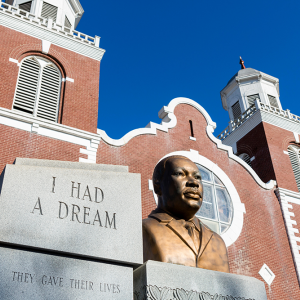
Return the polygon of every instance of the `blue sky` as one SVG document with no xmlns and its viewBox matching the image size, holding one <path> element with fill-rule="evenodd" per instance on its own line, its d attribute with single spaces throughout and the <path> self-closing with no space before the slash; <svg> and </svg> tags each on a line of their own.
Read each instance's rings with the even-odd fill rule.
<svg viewBox="0 0 300 300">
<path fill-rule="evenodd" d="M 221 106 L 220 91 L 234 74 L 240 69 L 239 56 L 243 57 L 246 67 L 251 67 L 276 77 L 280 80 L 280 99 L 284 109 L 290 109 L 292 113 L 300 115 L 298 104 L 299 98 L 298 94 L 300 61 L 299 23 L 300 1 L 296 0 L 282 1 L 206 1 L 194 0 L 180 1 L 176 0 L 148 1 L 101 0 L 95 1 L 80 0 L 85 12 L 76 30 L 92 36 L 97 35 L 101 37 L 100 47 L 106 50 L 100 66 L 100 83 L 98 128 L 105 130 L 110 137 L 117 139 L 134 129 L 144 127 L 151 121 L 161 123 L 157 115 L 162 106 L 167 105 L 174 97 L 187 97 L 193 99 L 205 108 L 217 125 L 215 134 L 220 133 L 228 124 L 229 119 L 228 114 Z"/>
</svg>

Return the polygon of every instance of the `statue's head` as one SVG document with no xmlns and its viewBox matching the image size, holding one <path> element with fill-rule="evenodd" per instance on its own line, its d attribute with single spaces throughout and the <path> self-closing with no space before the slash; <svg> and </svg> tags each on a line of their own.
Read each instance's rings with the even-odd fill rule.
<svg viewBox="0 0 300 300">
<path fill-rule="evenodd" d="M 200 171 L 195 164 L 189 159 L 183 156 L 173 156 L 167 157 L 160 161 L 156 166 L 153 173 L 153 180 L 154 190 L 158 197 L 158 207 L 169 213 L 173 216 L 182 219 L 189 220 L 194 216 L 201 206 L 203 197 L 203 188 Z"/>
</svg>

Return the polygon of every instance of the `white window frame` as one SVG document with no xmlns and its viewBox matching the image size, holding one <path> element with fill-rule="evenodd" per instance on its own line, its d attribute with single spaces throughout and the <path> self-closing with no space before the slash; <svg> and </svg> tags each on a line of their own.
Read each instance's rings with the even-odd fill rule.
<svg viewBox="0 0 300 300">
<path fill-rule="evenodd" d="M 184 156 L 188 158 L 192 161 L 203 166 L 215 174 L 222 182 L 226 188 L 230 197 L 232 202 L 233 212 L 232 222 L 228 229 L 222 234 L 220 234 L 228 248 L 231 245 L 237 240 L 241 233 L 243 226 L 243 221 L 245 212 L 246 213 L 244 204 L 241 201 L 238 193 L 231 180 L 221 168 L 210 160 L 203 156 L 197 152 L 199 151 L 191 150 L 189 151 L 178 151 L 170 153 L 160 159 L 174 155 L 180 155 Z M 152 181 L 149 179 L 149 189 L 153 191 L 153 195 L 157 205 L 158 202 L 157 195 L 155 194 Z"/>
<path fill-rule="evenodd" d="M 55 63 L 43 57 L 41 57 L 34 55 L 29 55 L 31 56 L 26 56 L 21 62 L 19 65 L 19 69 L 18 78 L 15 90 L 14 96 L 14 100 L 12 106 L 12 110 L 26 115 L 30 115 L 38 119 L 44 120 L 52 122 L 57 122 L 59 113 L 62 83 L 62 76 L 61 72 Z M 16 99 L 16 95 L 19 84 L 20 75 L 22 63 L 26 60 L 30 59 L 32 58 L 39 64 L 40 68 L 37 90 L 33 112 L 32 114 L 26 113 L 14 108 L 15 101 Z M 51 121 L 47 119 L 43 118 L 37 116 L 37 111 L 40 95 L 43 70 L 43 69 L 48 66 L 53 66 L 57 69 L 59 76 L 59 91 L 57 103 L 56 114 L 55 121 Z M 42 66 L 40 62 L 40 61 L 44 61 L 45 62 Z"/>
</svg>

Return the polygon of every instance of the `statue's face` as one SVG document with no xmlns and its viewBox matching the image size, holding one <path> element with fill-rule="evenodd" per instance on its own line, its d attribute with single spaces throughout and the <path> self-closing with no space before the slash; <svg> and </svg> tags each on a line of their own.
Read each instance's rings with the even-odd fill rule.
<svg viewBox="0 0 300 300">
<path fill-rule="evenodd" d="M 188 219 L 192 218 L 199 209 L 202 203 L 203 195 L 203 187 L 200 173 L 196 165 L 188 159 L 180 158 L 172 158 L 166 162 L 166 168 L 165 173 L 160 185 L 161 189 L 161 193 L 160 197 L 162 201 L 162 208 L 179 218 Z"/>
</svg>

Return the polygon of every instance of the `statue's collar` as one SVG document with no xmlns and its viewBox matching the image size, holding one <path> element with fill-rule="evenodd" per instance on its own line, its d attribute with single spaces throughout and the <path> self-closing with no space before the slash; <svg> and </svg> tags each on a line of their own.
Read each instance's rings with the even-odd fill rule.
<svg viewBox="0 0 300 300">
<path fill-rule="evenodd" d="M 183 221 L 182 219 L 179 219 L 171 215 L 162 209 L 160 208 L 156 208 L 156 209 L 152 211 L 148 217 L 153 218 L 158 220 L 162 223 L 165 223 L 166 225 L 172 221 L 172 220 Z M 198 230 L 199 231 L 201 231 L 201 227 L 200 222 L 198 218 L 194 216 L 192 219 L 188 220 L 189 221 L 193 223 Z"/>
</svg>

